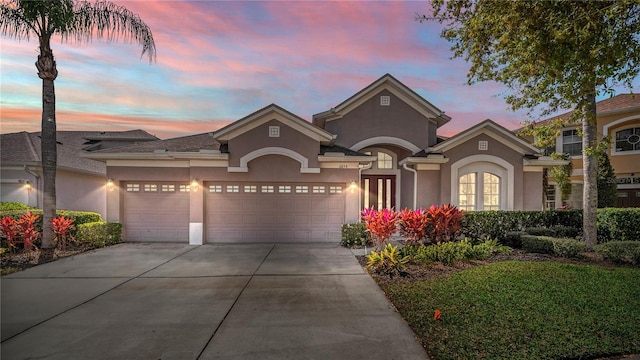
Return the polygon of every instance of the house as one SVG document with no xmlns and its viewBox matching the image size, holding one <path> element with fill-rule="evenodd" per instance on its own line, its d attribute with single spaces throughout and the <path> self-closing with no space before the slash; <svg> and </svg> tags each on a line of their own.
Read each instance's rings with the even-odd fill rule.
<svg viewBox="0 0 640 360">
<path fill-rule="evenodd" d="M 540 150 L 489 119 L 446 140 L 437 136 L 438 129 L 451 120 L 444 112 L 390 75 L 386 74 L 332 109 L 316 114 L 311 123 L 275 104 L 268 105 L 216 131 L 95 151 L 84 156 L 106 162 L 107 176 L 114 185 L 107 193 L 107 220 L 123 222 L 126 241 L 184 241 L 194 245 L 209 242 L 338 241 L 342 223 L 358 221 L 362 208 L 414 208 L 450 202 L 465 210 L 514 209 L 542 209 L 542 169 L 562 163 L 541 155 Z"/>
<path fill-rule="evenodd" d="M 92 151 L 159 139 L 141 130 L 117 132 L 57 131 L 58 169 L 56 175 L 57 208 L 71 210 L 94 211 L 106 216 L 106 167 L 104 162 L 89 159 L 81 156 L 85 151 Z M 20 132 L 0 135 L 0 202 L 19 202 L 35 207 L 42 207 L 42 175 L 40 141 L 40 132 Z"/>
<path fill-rule="evenodd" d="M 640 96 L 633 94 L 620 94 L 596 103 L 597 136 L 598 140 L 608 136 L 610 143 L 607 153 L 616 174 L 618 207 L 640 207 Z M 582 208 L 583 177 L 582 148 L 582 139 L 579 134 L 580 124 L 569 123 L 561 129 L 561 135 L 556 140 L 555 148 L 550 150 L 560 153 L 568 153 L 571 157 L 573 172 L 571 177 L 572 185 L 571 194 L 565 203 L 561 200 L 560 191 L 552 180 L 545 191 L 546 195 L 545 208 L 553 209 L 565 205 L 575 208 Z M 573 112 L 568 112 L 540 122 L 549 123 L 556 120 L 569 120 Z"/>
</svg>

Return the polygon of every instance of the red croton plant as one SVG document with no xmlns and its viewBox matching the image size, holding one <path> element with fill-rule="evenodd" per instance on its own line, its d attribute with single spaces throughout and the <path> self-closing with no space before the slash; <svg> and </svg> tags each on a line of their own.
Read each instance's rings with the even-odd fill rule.
<svg viewBox="0 0 640 360">
<path fill-rule="evenodd" d="M 392 235 L 396 230 L 396 225 L 398 218 L 398 213 L 389 209 L 383 209 L 379 211 L 371 208 L 367 208 L 362 211 L 361 217 L 372 237 L 372 240 L 378 250 L 382 249 Z"/>
<path fill-rule="evenodd" d="M 460 230 L 464 213 L 453 205 L 445 204 L 440 206 L 433 205 L 427 209 L 419 209 L 415 210 L 405 209 L 398 212 L 389 209 L 377 210 L 368 208 L 362 211 L 361 217 L 371 235 L 372 239 L 378 250 L 382 249 L 394 232 L 398 229 L 408 245 L 418 245 L 422 243 L 432 243 L 455 240 L 455 237 Z"/>
<path fill-rule="evenodd" d="M 7 245 L 11 253 L 22 245 L 24 251 L 29 252 L 36 247 L 35 243 L 41 237 L 41 233 L 37 231 L 35 224 L 41 215 L 36 215 L 28 211 L 17 220 L 7 216 L 2 217 L 0 221 L 0 226 L 1 236 L 6 239 Z M 52 224 L 53 229 L 56 234 L 56 238 L 61 245 L 61 247 L 64 251 L 66 243 L 70 236 L 69 231 L 75 227 L 73 225 L 74 219 L 61 216 L 53 219 Z"/>
</svg>

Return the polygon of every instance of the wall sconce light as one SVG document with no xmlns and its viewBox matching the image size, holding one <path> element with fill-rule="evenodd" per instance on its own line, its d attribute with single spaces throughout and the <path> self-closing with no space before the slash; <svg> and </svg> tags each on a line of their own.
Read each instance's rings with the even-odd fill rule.
<svg viewBox="0 0 640 360">
<path fill-rule="evenodd" d="M 24 188 L 28 191 L 29 191 L 33 188 L 32 187 L 31 183 L 27 180 L 25 180 L 24 183 Z"/>
<path fill-rule="evenodd" d="M 355 181 L 352 181 L 349 187 L 351 193 L 355 193 L 356 190 L 358 186 L 357 185 Z"/>
<path fill-rule="evenodd" d="M 111 192 L 113 192 L 115 189 L 115 184 L 113 179 L 109 178 L 107 181 L 107 189 Z"/>
<path fill-rule="evenodd" d="M 199 189 L 199 185 L 198 180 L 194 178 L 191 183 L 191 189 L 193 192 L 197 192 Z"/>
</svg>

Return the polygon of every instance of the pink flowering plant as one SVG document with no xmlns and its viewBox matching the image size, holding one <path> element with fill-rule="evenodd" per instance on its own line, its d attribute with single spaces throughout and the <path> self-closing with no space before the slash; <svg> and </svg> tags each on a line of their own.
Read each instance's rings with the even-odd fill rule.
<svg viewBox="0 0 640 360">
<path fill-rule="evenodd" d="M 426 212 L 421 209 L 414 210 L 408 209 L 402 209 L 398 214 L 398 223 L 401 235 L 404 237 L 407 245 L 419 245 L 424 240 L 427 235 L 427 228 L 429 223 L 429 219 Z"/>
</svg>

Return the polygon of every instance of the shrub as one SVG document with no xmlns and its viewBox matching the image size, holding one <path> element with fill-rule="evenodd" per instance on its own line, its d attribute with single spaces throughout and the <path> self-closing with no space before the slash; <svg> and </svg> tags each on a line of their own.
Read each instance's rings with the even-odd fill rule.
<svg viewBox="0 0 640 360">
<path fill-rule="evenodd" d="M 60 216 L 52 219 L 52 227 L 56 236 L 55 240 L 60 244 L 62 250 L 65 250 L 68 239 L 72 239 L 69 232 L 75 229 L 75 227 L 73 224 L 74 220 L 70 218 L 65 218 L 64 216 Z"/>
<path fill-rule="evenodd" d="M 464 218 L 464 213 L 451 204 L 443 204 L 445 205 L 438 206 L 432 205 L 426 210 L 427 224 L 428 224 L 426 234 L 428 241 L 432 243 L 443 241 L 453 241 L 462 227 L 462 221 Z"/>
<path fill-rule="evenodd" d="M 470 251 L 466 256 L 469 259 L 484 260 L 488 258 L 495 253 L 508 253 L 512 250 L 507 246 L 503 246 L 499 245 L 497 239 L 490 239 L 476 245 L 473 245 Z"/>
<path fill-rule="evenodd" d="M 378 252 L 372 251 L 367 257 L 368 260 L 367 267 L 378 274 L 384 274 L 392 277 L 395 275 L 402 275 L 402 269 L 409 260 L 409 256 L 403 256 L 399 250 L 398 252 L 398 245 L 394 246 L 390 244 L 387 244 L 384 249 Z"/>
<path fill-rule="evenodd" d="M 567 258 L 575 258 L 579 256 L 581 252 L 585 252 L 585 246 L 584 242 L 573 239 L 565 238 L 556 238 L 552 239 L 554 255 Z"/>
<path fill-rule="evenodd" d="M 384 244 L 388 242 L 389 239 L 396 230 L 396 226 L 398 218 L 398 214 L 394 211 L 389 209 L 383 209 L 379 211 L 371 208 L 367 208 L 362 211 L 361 217 L 364 222 L 367 229 L 374 239 L 377 250 L 382 250 Z"/>
<path fill-rule="evenodd" d="M 470 212 L 465 214 L 465 218 L 462 223 L 461 234 L 474 240 L 483 239 L 496 239 L 503 244 L 506 241 L 507 233 L 517 231 L 521 231 L 526 228 L 538 227 L 542 227 L 562 229 L 563 233 L 562 237 L 573 237 L 580 234 L 582 227 L 582 210 L 547 210 L 545 211 L 486 211 Z"/>
<path fill-rule="evenodd" d="M 28 210 L 32 209 L 32 208 L 25 204 L 17 202 L 0 202 L 0 211 L 5 211 L 24 210 Z"/>
<path fill-rule="evenodd" d="M 427 228 L 429 224 L 429 219 L 426 212 L 421 209 L 412 210 L 410 209 L 404 209 L 398 213 L 398 224 L 401 235 L 405 237 L 407 245 L 419 245 L 427 235 Z"/>
<path fill-rule="evenodd" d="M 56 210 L 56 216 L 62 216 L 73 219 L 76 226 L 81 224 L 102 221 L 100 214 L 95 212 L 74 211 L 66 210 Z M 9 216 L 15 220 L 19 220 L 21 216 L 28 212 L 35 215 L 39 215 L 39 217 L 34 224 L 37 232 L 42 233 L 42 217 L 43 211 L 40 209 L 35 209 L 33 210 L 16 210 L 0 211 L 0 216 Z M 70 235 L 75 236 L 74 231 L 71 231 Z"/>
<path fill-rule="evenodd" d="M 598 209 L 598 242 L 617 241 L 640 241 L 640 208 L 607 208 L 603 209 Z"/>
<path fill-rule="evenodd" d="M 580 253 L 584 251 L 584 242 L 568 238 L 556 238 L 545 236 L 523 235 L 522 237 L 522 249 L 528 252 L 540 253 L 569 258 L 578 257 Z"/>
<path fill-rule="evenodd" d="M 522 248 L 522 241 L 521 236 L 525 234 L 524 232 L 520 231 L 510 231 L 505 234 L 505 238 L 501 243 L 507 246 L 514 248 Z"/>
<path fill-rule="evenodd" d="M 628 263 L 636 265 L 640 265 L 640 241 L 612 241 L 605 243 L 596 245 L 594 249 L 597 254 L 601 255 L 605 259 L 618 263 Z"/>
<path fill-rule="evenodd" d="M 98 247 L 102 247 L 120 242 L 121 240 L 122 228 L 122 224 L 114 222 L 94 222 L 77 225 L 76 240 L 80 242 L 86 242 Z"/>
<path fill-rule="evenodd" d="M 370 236 L 364 223 L 360 222 L 356 223 L 347 223 L 342 225 L 341 231 L 342 235 L 340 245 L 347 247 L 366 246 L 371 244 Z"/>
<path fill-rule="evenodd" d="M 543 236 L 523 235 L 521 236 L 522 242 L 522 249 L 528 252 L 548 254 L 554 254 L 554 246 L 552 240 L 554 238 Z"/>
</svg>

